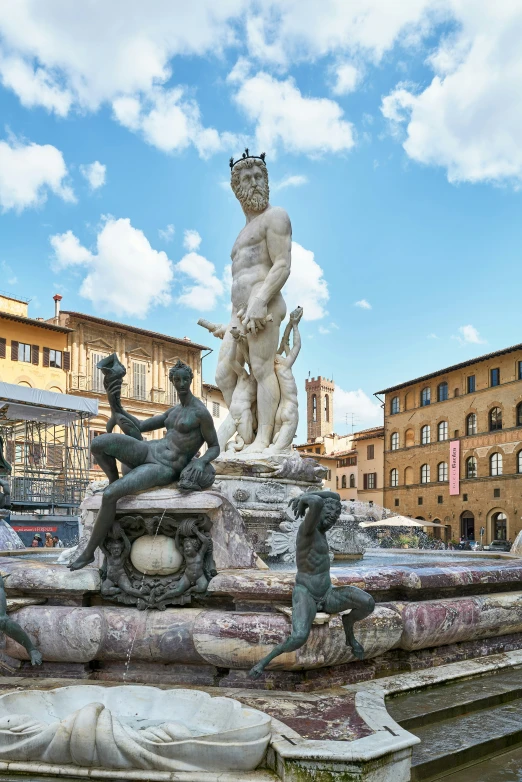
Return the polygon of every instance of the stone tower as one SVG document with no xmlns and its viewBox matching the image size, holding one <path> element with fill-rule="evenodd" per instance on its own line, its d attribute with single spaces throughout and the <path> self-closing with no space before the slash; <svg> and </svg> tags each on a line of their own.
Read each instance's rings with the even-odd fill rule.
<svg viewBox="0 0 522 782">
<path fill-rule="evenodd" d="M 333 380 L 329 380 L 320 376 L 313 378 L 305 380 L 305 386 L 307 397 L 307 436 L 308 442 L 313 442 L 317 438 L 333 433 L 333 398 L 335 387 Z"/>
</svg>

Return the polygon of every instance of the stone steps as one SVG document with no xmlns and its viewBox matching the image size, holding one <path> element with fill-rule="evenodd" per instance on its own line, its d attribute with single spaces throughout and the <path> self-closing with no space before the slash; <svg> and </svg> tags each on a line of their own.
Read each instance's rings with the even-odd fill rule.
<svg viewBox="0 0 522 782">
<path fill-rule="evenodd" d="M 522 669 L 519 668 L 434 687 L 408 695 L 400 696 L 387 702 L 388 711 L 397 722 L 420 738 L 422 743 L 413 748 L 411 782 L 434 780 L 444 777 L 453 770 L 471 765 L 469 780 L 483 780 L 476 765 L 477 776 L 473 776 L 473 766 L 478 760 L 496 755 L 522 743 Z"/>
</svg>

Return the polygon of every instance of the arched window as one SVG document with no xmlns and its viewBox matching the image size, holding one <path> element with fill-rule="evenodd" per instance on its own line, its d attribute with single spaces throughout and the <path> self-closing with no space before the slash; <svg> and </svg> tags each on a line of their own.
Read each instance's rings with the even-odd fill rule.
<svg viewBox="0 0 522 782">
<path fill-rule="evenodd" d="M 438 465 L 438 481 L 441 482 L 448 481 L 448 464 L 445 462 L 440 462 Z"/>
<path fill-rule="evenodd" d="M 466 418 L 466 433 L 469 437 L 469 435 L 475 435 L 477 432 L 477 417 L 475 413 L 470 413 Z"/>
<path fill-rule="evenodd" d="M 443 382 L 438 385 L 437 390 L 437 402 L 446 401 L 448 398 L 448 382 Z"/>
<path fill-rule="evenodd" d="M 327 394 L 325 395 L 324 412 L 324 418 L 325 422 L 329 422 L 330 418 L 329 413 L 329 395 Z"/>
<path fill-rule="evenodd" d="M 398 470 L 395 468 L 390 471 L 390 486 L 393 487 L 397 487 L 398 485 Z"/>
<path fill-rule="evenodd" d="M 490 457 L 490 476 L 497 476 L 502 475 L 502 453 L 493 453 Z"/>
<path fill-rule="evenodd" d="M 427 387 L 421 390 L 421 406 L 426 406 L 430 404 L 431 400 L 431 388 Z"/>
<path fill-rule="evenodd" d="M 495 407 L 490 410 L 489 415 L 489 430 L 491 431 L 502 430 L 502 412 L 499 407 Z"/>
<path fill-rule="evenodd" d="M 444 441 L 448 439 L 448 422 L 446 421 L 441 421 L 438 425 L 438 441 Z"/>
<path fill-rule="evenodd" d="M 421 427 L 421 444 L 425 445 L 430 443 L 431 435 L 430 431 L 430 427 L 429 425 L 425 425 Z"/>
<path fill-rule="evenodd" d="M 520 450 L 517 455 L 517 472 L 522 475 L 522 450 Z"/>
<path fill-rule="evenodd" d="M 477 459 L 473 456 L 471 456 L 466 459 L 466 478 L 468 479 L 477 478 Z"/>
<path fill-rule="evenodd" d="M 414 479 L 413 476 L 413 468 L 410 466 L 405 467 L 404 478 L 405 485 L 409 485 L 413 484 Z"/>
<path fill-rule="evenodd" d="M 349 487 L 351 488 L 355 488 L 356 485 L 355 480 L 355 474 L 353 473 L 350 474 L 349 483 Z"/>
<path fill-rule="evenodd" d="M 390 412 L 392 414 L 396 414 L 400 412 L 399 398 L 398 396 L 394 396 L 391 401 Z"/>
<path fill-rule="evenodd" d="M 312 396 L 312 420 L 314 423 L 317 422 L 317 399 L 315 394 L 313 395 Z"/>
<path fill-rule="evenodd" d="M 522 426 L 522 402 L 517 405 L 516 412 L 516 426 Z"/>
<path fill-rule="evenodd" d="M 342 477 L 342 488 L 346 488 L 347 486 L 346 478 L 346 474 L 343 474 Z"/>
<path fill-rule="evenodd" d="M 430 466 L 427 464 L 425 464 L 421 466 L 421 484 L 425 484 L 430 482 Z"/>
<path fill-rule="evenodd" d="M 398 432 L 394 432 L 391 436 L 391 450 L 397 450 L 399 447 L 399 436 Z"/>
<path fill-rule="evenodd" d="M 415 440 L 414 430 L 412 429 L 408 429 L 405 433 L 405 443 L 406 447 L 410 447 L 414 446 Z"/>
</svg>

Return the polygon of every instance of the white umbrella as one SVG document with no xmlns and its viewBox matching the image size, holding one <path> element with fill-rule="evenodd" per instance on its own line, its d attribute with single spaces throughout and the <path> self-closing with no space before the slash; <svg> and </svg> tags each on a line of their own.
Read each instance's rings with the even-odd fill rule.
<svg viewBox="0 0 522 782">
<path fill-rule="evenodd" d="M 364 528 L 371 527 L 381 527 L 385 526 L 394 527 L 412 527 L 421 528 L 428 527 L 445 528 L 445 525 L 422 520 L 416 520 L 399 515 L 377 521 L 371 522 L 360 522 L 359 526 Z"/>
</svg>

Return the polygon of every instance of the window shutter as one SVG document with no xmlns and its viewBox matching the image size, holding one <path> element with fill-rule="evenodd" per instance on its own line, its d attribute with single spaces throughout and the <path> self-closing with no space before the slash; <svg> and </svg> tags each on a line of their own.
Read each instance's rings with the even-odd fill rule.
<svg viewBox="0 0 522 782">
<path fill-rule="evenodd" d="M 4 338 L 0 338 L 0 358 L 6 358 L 6 339 Z"/>
<path fill-rule="evenodd" d="M 365 491 L 368 487 L 368 474 L 363 474 L 363 488 Z"/>
<path fill-rule="evenodd" d="M 19 343 L 18 341 L 12 340 L 11 343 L 11 360 L 14 361 L 18 361 L 18 357 Z"/>
<path fill-rule="evenodd" d="M 69 371 L 71 366 L 70 359 L 70 352 L 68 351 L 64 351 L 62 355 L 63 355 L 63 370 L 65 371 Z"/>
<path fill-rule="evenodd" d="M 49 367 L 50 361 L 50 349 L 47 347 L 43 347 L 43 367 Z"/>
<path fill-rule="evenodd" d="M 37 345 L 32 345 L 31 348 L 31 363 L 36 366 L 40 365 L 39 364 L 39 346 Z"/>
<path fill-rule="evenodd" d="M 373 488 L 376 489 L 377 489 L 377 472 L 373 473 Z"/>
</svg>

